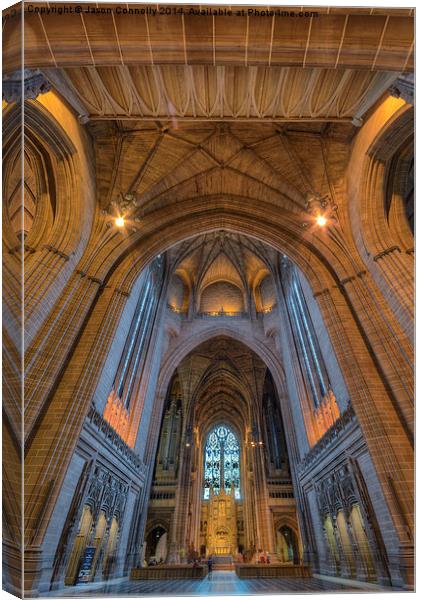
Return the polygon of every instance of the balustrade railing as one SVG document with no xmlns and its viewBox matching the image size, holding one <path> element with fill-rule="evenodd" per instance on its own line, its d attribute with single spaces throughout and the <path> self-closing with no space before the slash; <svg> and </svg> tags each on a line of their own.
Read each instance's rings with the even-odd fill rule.
<svg viewBox="0 0 421 600">
<path fill-rule="evenodd" d="M 180 319 L 186 319 L 187 317 L 187 311 L 180 309 L 169 304 L 167 304 L 168 309 L 172 312 L 172 313 L 177 314 Z"/>
<path fill-rule="evenodd" d="M 229 311 L 222 309 L 215 311 L 204 311 L 196 312 L 191 316 L 194 318 L 206 319 L 223 318 L 249 318 L 251 314 L 247 311 Z M 180 309 L 169 304 L 167 304 L 168 310 L 177 315 L 181 319 L 186 320 L 188 315 L 187 311 Z M 263 319 L 267 315 L 273 312 L 277 304 L 257 312 L 257 319 Z"/>
<path fill-rule="evenodd" d="M 195 316 L 198 318 L 204 319 L 221 318 L 249 318 L 249 312 L 235 311 L 230 311 L 221 310 L 217 311 L 198 312 Z"/>
</svg>

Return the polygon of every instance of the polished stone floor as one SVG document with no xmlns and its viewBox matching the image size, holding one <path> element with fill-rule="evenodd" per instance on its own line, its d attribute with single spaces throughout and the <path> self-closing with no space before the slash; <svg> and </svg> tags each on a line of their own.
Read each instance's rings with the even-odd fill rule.
<svg viewBox="0 0 421 600">
<path fill-rule="evenodd" d="M 103 595 L 116 596 L 154 596 L 158 597 L 173 596 L 243 595 L 262 594 L 320 593 L 363 592 L 385 592 L 385 588 L 373 585 L 330 578 L 323 578 L 319 576 L 308 578 L 283 578 L 239 579 L 234 572 L 224 571 L 215 571 L 211 576 L 201 580 L 133 581 L 123 578 L 105 583 L 100 583 L 70 587 L 48 594 L 55 597 L 99 597 Z M 388 591 L 392 591 L 389 587 Z"/>
</svg>

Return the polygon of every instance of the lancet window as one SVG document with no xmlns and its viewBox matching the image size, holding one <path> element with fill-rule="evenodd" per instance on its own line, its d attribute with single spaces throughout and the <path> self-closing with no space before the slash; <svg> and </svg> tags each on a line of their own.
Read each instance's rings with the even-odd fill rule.
<svg viewBox="0 0 421 600">
<path fill-rule="evenodd" d="M 340 415 L 339 408 L 329 378 L 312 319 L 301 284 L 297 269 L 285 256 L 282 260 L 282 285 L 294 341 L 300 360 L 303 376 L 309 392 L 308 396 L 313 415 L 314 433 L 313 443 L 323 435 L 330 428 Z"/>
<path fill-rule="evenodd" d="M 299 352 L 303 360 L 305 375 L 310 388 L 313 401 L 315 408 L 319 405 L 322 399 L 327 395 L 330 385 L 328 376 L 313 324 L 296 269 L 285 256 L 282 261 L 283 270 L 282 279 L 287 306 L 294 337 L 299 348 Z"/>
<path fill-rule="evenodd" d="M 152 265 L 143 285 L 124 351 L 118 368 L 114 385 L 114 389 L 117 395 L 122 401 L 126 409 L 129 408 L 135 380 L 140 364 L 141 359 L 148 341 L 154 320 L 162 282 L 162 261 L 156 259 Z"/>
<path fill-rule="evenodd" d="M 161 256 L 156 258 L 146 272 L 127 340 L 118 366 L 113 385 L 104 410 L 104 417 L 123 439 L 126 443 L 133 444 L 135 439 L 135 426 L 131 419 L 131 410 L 133 406 L 137 386 L 142 376 L 143 366 L 152 335 L 154 322 L 157 317 L 158 305 L 163 284 L 164 262 Z"/>
</svg>

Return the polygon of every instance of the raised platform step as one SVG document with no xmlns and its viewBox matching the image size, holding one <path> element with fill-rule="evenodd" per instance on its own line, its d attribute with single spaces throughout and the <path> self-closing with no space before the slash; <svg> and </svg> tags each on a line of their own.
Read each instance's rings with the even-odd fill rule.
<svg viewBox="0 0 421 600">
<path fill-rule="evenodd" d="M 159 565 L 152 567 L 135 568 L 131 570 L 130 580 L 157 580 L 180 579 L 202 579 L 207 575 L 208 571 L 207 566 L 201 565 L 194 567 L 191 565 L 179 564 L 181 565 Z"/>
<path fill-rule="evenodd" d="M 235 567 L 234 568 L 234 564 L 214 564 L 213 566 L 213 570 L 216 571 L 234 571 Z"/>
<path fill-rule="evenodd" d="M 214 554 L 216 555 L 212 555 L 213 563 L 214 565 L 229 564 L 229 565 L 233 564 L 233 559 L 231 555 L 218 555 Z"/>
<path fill-rule="evenodd" d="M 229 571 L 234 570 L 234 564 L 233 559 L 231 555 L 213 555 L 213 569 L 220 571 Z"/>
<path fill-rule="evenodd" d="M 307 565 L 270 564 L 251 564 L 235 563 L 235 569 L 236 575 L 241 578 L 254 578 L 267 577 L 284 578 L 282 577 L 291 578 L 304 578 L 311 577 L 311 567 Z"/>
</svg>

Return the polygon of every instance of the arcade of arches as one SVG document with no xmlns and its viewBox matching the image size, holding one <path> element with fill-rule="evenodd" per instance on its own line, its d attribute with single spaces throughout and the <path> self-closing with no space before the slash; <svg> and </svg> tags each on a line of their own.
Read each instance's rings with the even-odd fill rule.
<svg viewBox="0 0 421 600">
<path fill-rule="evenodd" d="M 131 31 L 130 17 L 102 14 L 100 31 L 87 14 L 84 36 L 71 18 L 66 39 L 59 41 L 61 26 L 55 14 L 26 16 L 28 68 L 16 75 L 16 21 L 6 19 L 5 80 L 3 108 L 4 386 L 3 570 L 6 589 L 21 596 L 23 560 L 25 594 L 34 596 L 71 589 L 77 583 L 129 578 L 133 570 L 161 569 L 154 563 L 182 568 L 213 555 L 214 568 L 238 570 L 269 558 L 272 567 L 309 568 L 313 578 L 325 576 L 412 590 L 414 565 L 413 414 L 413 19 L 411 10 L 377 9 L 375 14 L 342 8 L 313 20 L 311 37 L 303 18 L 292 35 L 283 31 L 281 22 L 249 19 L 254 42 L 242 63 L 241 19 L 223 29 L 216 17 L 184 18 L 184 50 L 180 45 L 180 15 L 162 17 L 159 36 L 151 19 L 148 50 Z M 21 430 L 21 365 L 24 369 L 25 415 Z M 295 60 L 300 38 L 307 40 L 306 60 Z M 109 42 L 119 32 L 120 59 L 116 60 Z M 348 31 L 338 52 L 332 32 Z M 25 149 L 20 153 L 22 107 L 25 115 Z M 273 53 L 268 61 L 263 53 L 272 30 Z M 354 66 L 352 47 L 366 44 Z M 21 343 L 21 297 L 25 313 L 23 347 Z M 167 45 L 185 58 L 168 59 Z M 317 46 L 318 35 L 324 38 L 325 55 Z M 24 466 L 20 464 L 20 444 L 25 444 Z M 23 531 L 16 508 L 23 510 Z M 24 467 L 24 496 L 19 481 Z M 24 260 L 24 295 L 20 277 Z"/>
</svg>

